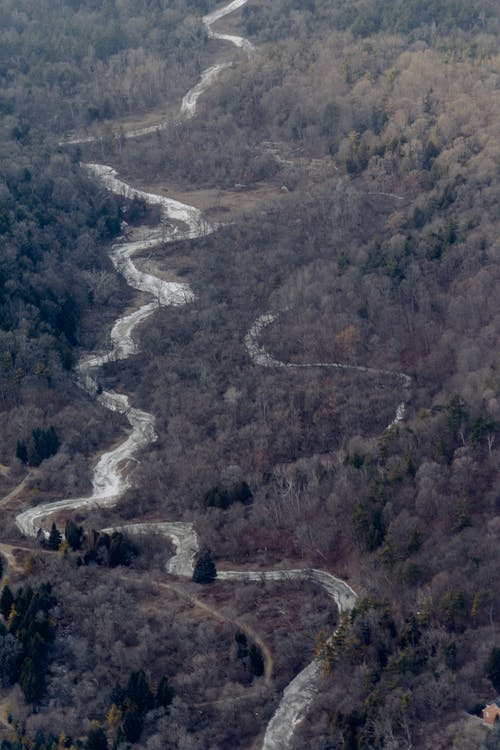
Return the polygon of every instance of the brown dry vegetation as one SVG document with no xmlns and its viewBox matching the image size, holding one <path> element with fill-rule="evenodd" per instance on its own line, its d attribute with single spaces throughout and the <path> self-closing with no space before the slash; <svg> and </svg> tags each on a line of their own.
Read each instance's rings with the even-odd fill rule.
<svg viewBox="0 0 500 750">
<path fill-rule="evenodd" d="M 316 565 L 346 576 L 365 598 L 330 666 L 318 701 L 295 739 L 296 748 L 369 747 L 488 747 L 489 740 L 461 719 L 464 711 L 495 696 L 486 672 L 487 657 L 497 643 L 499 596 L 493 584 L 498 566 L 500 386 L 498 371 L 498 179 L 500 103 L 497 13 L 464 3 L 451 15 L 449 2 L 434 8 L 434 27 L 421 2 L 383 9 L 368 2 L 352 18 L 345 2 L 313 3 L 314 10 L 284 0 L 272 5 L 256 2 L 226 22 L 228 30 L 243 27 L 260 42 L 258 55 L 233 66 L 201 101 L 197 117 L 147 138 L 122 142 L 108 137 L 74 155 L 113 164 L 134 184 L 192 202 L 225 226 L 196 242 L 166 246 L 147 261 L 190 282 L 197 300 L 187 307 L 163 309 L 139 331 L 142 353 L 103 370 L 103 384 L 129 392 L 135 404 L 155 414 L 159 440 L 128 470 L 132 486 L 116 509 L 92 513 L 93 526 L 140 519 L 191 519 L 219 565 Z M 277 702 L 276 689 L 309 659 L 319 629 L 332 629 L 331 610 L 315 592 L 215 584 L 203 597 L 233 617 L 244 617 L 269 643 L 277 667 L 274 687 L 251 686 L 232 656 L 234 629 L 204 618 L 174 596 L 103 570 L 77 570 L 55 557 L 42 572 L 58 581 L 60 632 L 55 644 L 46 700 L 26 726 L 55 731 L 53 720 L 65 699 L 64 731 L 82 736 L 91 717 L 103 722 L 112 682 L 141 667 L 172 678 L 177 697 L 168 714 L 152 717 L 140 742 L 145 747 L 251 747 Z M 123 423 L 99 412 L 52 363 L 52 383 L 36 381 L 31 349 L 25 378 L 6 368 L 2 394 L 5 419 L 1 458 L 11 469 L 5 493 L 24 477 L 14 447 L 37 424 L 55 424 L 62 440 L 59 453 L 43 462 L 31 482 L 30 502 L 74 494 L 87 486 L 92 456 L 119 435 Z M 118 76 L 117 61 L 124 64 L 112 111 L 118 128 L 127 109 L 150 111 L 159 105 L 161 84 L 143 101 L 136 53 L 123 52 L 98 64 L 106 72 L 100 90 L 88 68 L 71 95 L 54 85 L 43 109 L 40 94 L 16 104 L 24 118 L 44 113 L 43 123 L 63 101 L 64 117 L 53 127 L 57 133 L 101 116 L 84 111 L 84 92 L 92 89 L 98 109 Z M 100 345 L 106 327 L 132 298 L 99 253 L 99 271 L 107 275 L 105 285 L 79 271 L 80 343 Z M 273 356 L 286 362 L 336 361 L 407 373 L 412 379 L 405 421 L 388 432 L 397 404 L 408 397 L 401 380 L 389 375 L 329 369 L 264 369 L 251 364 L 243 339 L 256 318 L 270 309 L 277 317 L 258 340 Z M 166 60 L 175 60 L 169 97 L 184 93 L 205 61 L 220 48 L 199 37 L 204 52 L 179 72 L 197 43 L 192 35 L 182 54 L 169 47 Z M 226 508 L 206 507 L 206 492 L 244 480 L 251 486 L 253 503 Z M 155 50 L 142 67 L 151 73 L 162 52 Z M 137 14 L 129 2 L 121 16 L 132 15 L 138 28 Z M 185 34 L 181 4 L 176 4 L 177 21 Z M 294 605 L 300 600 L 302 618 L 297 627 Z M 200 27 L 199 7 L 189 28 Z M 20 317 L 34 316 L 27 303 Z"/>
</svg>

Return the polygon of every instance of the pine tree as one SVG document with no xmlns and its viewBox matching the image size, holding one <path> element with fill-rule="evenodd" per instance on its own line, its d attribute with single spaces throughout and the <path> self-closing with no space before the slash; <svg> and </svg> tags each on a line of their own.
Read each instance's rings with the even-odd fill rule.
<svg viewBox="0 0 500 750">
<path fill-rule="evenodd" d="M 116 682 L 111 692 L 110 700 L 111 699 L 111 704 L 115 704 L 118 708 L 122 708 L 126 695 L 124 688 L 122 688 L 118 682 Z"/>
<path fill-rule="evenodd" d="M 152 693 L 147 679 L 143 669 L 131 673 L 125 691 L 126 699 L 132 704 L 137 707 L 138 714 L 142 716 L 153 707 L 154 702 Z"/>
<path fill-rule="evenodd" d="M 93 722 L 93 723 L 87 734 L 85 746 L 85 750 L 108 750 L 108 744 L 105 732 L 97 722 Z"/>
<path fill-rule="evenodd" d="M 494 647 L 491 651 L 487 663 L 487 675 L 496 691 L 500 691 L 500 647 Z"/>
<path fill-rule="evenodd" d="M 23 648 L 21 644 L 12 634 L 8 633 L 0 638 L 0 684 L 5 688 L 10 686 L 16 682 L 19 676 L 19 668 L 23 653 Z"/>
<path fill-rule="evenodd" d="M 253 500 L 253 496 L 249 486 L 246 481 L 241 481 L 233 486 L 231 490 L 230 497 L 231 502 L 239 502 L 245 505 L 250 504 Z"/>
<path fill-rule="evenodd" d="M 261 652 L 259 648 L 253 643 L 250 648 L 249 654 L 250 658 L 250 669 L 253 676 L 259 677 L 263 675 L 264 671 L 264 660 Z"/>
<path fill-rule="evenodd" d="M 22 663 L 19 683 L 27 703 L 32 703 L 37 701 L 42 697 L 44 686 L 43 675 L 32 658 L 25 658 Z"/>
<path fill-rule="evenodd" d="M 83 535 L 83 528 L 75 523 L 72 519 L 68 519 L 65 530 L 65 536 L 72 550 L 76 551 L 80 549 L 82 543 Z"/>
<path fill-rule="evenodd" d="M 48 457 L 56 454 L 60 446 L 60 442 L 55 429 L 54 426 L 50 426 L 46 433 L 46 457 Z"/>
<path fill-rule="evenodd" d="M 3 588 L 0 598 L 0 611 L 7 620 L 11 611 L 12 605 L 14 601 L 14 597 L 8 585 Z"/>
<path fill-rule="evenodd" d="M 214 581 L 217 575 L 216 568 L 209 549 L 208 549 L 199 555 L 196 561 L 193 573 L 193 581 L 200 584 L 210 583 Z"/>
<path fill-rule="evenodd" d="M 242 632 L 237 632 L 235 636 L 235 640 L 237 645 L 237 649 L 236 658 L 239 659 L 245 659 L 249 655 L 248 647 L 248 643 L 246 635 Z"/>
<path fill-rule="evenodd" d="M 129 710 L 125 715 L 123 725 L 124 732 L 127 740 L 133 743 L 137 741 L 141 734 L 143 726 L 143 719 L 135 710 Z"/>
<path fill-rule="evenodd" d="M 62 536 L 53 521 L 51 529 L 48 540 L 47 546 L 52 550 L 58 550 L 62 540 Z"/>
<path fill-rule="evenodd" d="M 157 707 L 162 707 L 166 708 L 172 702 L 174 694 L 173 690 L 170 687 L 166 676 L 162 676 L 159 683 L 155 699 L 155 703 Z"/>
</svg>

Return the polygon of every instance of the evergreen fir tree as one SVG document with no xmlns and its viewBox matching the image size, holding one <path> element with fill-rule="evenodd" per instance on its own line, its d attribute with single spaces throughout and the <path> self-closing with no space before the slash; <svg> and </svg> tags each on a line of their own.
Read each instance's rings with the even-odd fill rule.
<svg viewBox="0 0 500 750">
<path fill-rule="evenodd" d="M 264 660 L 261 652 L 259 648 L 254 644 L 252 644 L 249 651 L 250 663 L 250 668 L 251 672 L 254 676 L 259 677 L 263 675 L 264 671 Z"/>
<path fill-rule="evenodd" d="M 14 597 L 8 585 L 3 588 L 0 598 L 0 610 L 3 616 L 8 620 L 14 600 Z"/>
<path fill-rule="evenodd" d="M 210 550 L 206 550 L 199 555 L 196 561 L 193 573 L 193 581 L 200 584 L 210 583 L 214 581 L 217 575 L 216 568 L 211 555 Z"/>
<path fill-rule="evenodd" d="M 88 730 L 85 746 L 85 750 L 108 750 L 108 744 L 106 735 L 103 729 L 97 722 L 93 722 L 93 726 Z"/>
<path fill-rule="evenodd" d="M 143 715 L 152 708 L 154 702 L 152 693 L 147 679 L 143 669 L 131 673 L 125 691 L 126 699 L 132 704 L 136 706 L 139 715 Z"/>
<path fill-rule="evenodd" d="M 141 734 L 143 726 L 143 718 L 134 710 L 130 710 L 126 712 L 124 719 L 123 726 L 126 739 L 130 742 L 134 743 L 138 740 Z"/>
<path fill-rule="evenodd" d="M 248 655 L 248 643 L 246 635 L 242 632 L 237 632 L 235 636 L 235 640 L 237 645 L 237 649 L 236 658 L 239 659 L 245 659 Z"/>
<path fill-rule="evenodd" d="M 25 658 L 22 663 L 19 682 L 21 688 L 25 699 L 27 703 L 33 703 L 37 701 L 42 697 L 44 686 L 43 675 L 34 660 L 30 658 Z"/>
<path fill-rule="evenodd" d="M 52 550 L 58 550 L 62 540 L 62 536 L 53 521 L 51 529 L 48 540 L 47 546 Z"/>
<path fill-rule="evenodd" d="M 487 663 L 487 675 L 496 691 L 500 691 L 500 647 L 494 647 L 491 651 Z"/>
<path fill-rule="evenodd" d="M 83 527 L 76 524 L 72 519 L 68 519 L 65 530 L 65 535 L 66 539 L 72 550 L 76 551 L 80 549 L 82 543 L 83 535 Z"/>
<path fill-rule="evenodd" d="M 162 676 L 158 685 L 155 701 L 156 707 L 162 707 L 167 708 L 173 700 L 174 693 L 171 687 L 169 686 L 168 681 L 166 676 Z"/>
</svg>

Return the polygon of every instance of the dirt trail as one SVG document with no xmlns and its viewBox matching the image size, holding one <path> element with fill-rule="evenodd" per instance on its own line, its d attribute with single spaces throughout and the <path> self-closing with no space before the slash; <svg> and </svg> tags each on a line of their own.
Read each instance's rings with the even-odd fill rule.
<svg viewBox="0 0 500 750">
<path fill-rule="evenodd" d="M 160 586 L 165 586 L 174 591 L 180 596 L 190 601 L 193 605 L 219 620 L 231 624 L 241 630 L 253 641 L 258 645 L 263 655 L 264 661 L 264 674 L 265 684 L 269 685 L 272 679 L 274 668 L 274 660 L 270 649 L 259 634 L 249 625 L 241 620 L 229 617 L 219 610 L 212 606 L 175 584 L 161 583 Z"/>
<path fill-rule="evenodd" d="M 21 547 L 18 545 L 14 545 L 6 543 L 0 543 L 0 553 L 6 560 L 9 568 L 17 572 L 24 572 L 24 561 L 22 564 L 18 561 L 15 553 L 19 550 L 28 554 L 33 554 L 34 550 L 27 547 Z"/>
<path fill-rule="evenodd" d="M 230 617 L 218 609 L 199 598 L 178 584 L 164 581 L 152 581 L 152 583 L 160 588 L 173 592 L 209 616 L 214 618 L 221 622 L 229 624 L 244 632 L 246 636 L 258 646 L 262 653 L 264 661 L 264 679 L 266 686 L 271 683 L 274 670 L 274 659 L 270 648 L 255 629 L 242 620 Z M 129 582 L 132 581 L 138 584 L 144 584 L 141 579 L 123 575 L 122 579 Z"/>
<path fill-rule="evenodd" d="M 13 546 L 5 543 L 0 543 L 0 552 L 7 562 L 9 568 L 13 569 L 20 572 L 22 569 L 17 562 L 14 554 L 13 553 Z"/>
<path fill-rule="evenodd" d="M 33 475 L 33 471 L 31 469 L 24 478 L 6 495 L 0 499 L 0 507 L 3 507 L 13 500 L 17 498 L 26 488 L 29 479 L 31 479 Z"/>
</svg>

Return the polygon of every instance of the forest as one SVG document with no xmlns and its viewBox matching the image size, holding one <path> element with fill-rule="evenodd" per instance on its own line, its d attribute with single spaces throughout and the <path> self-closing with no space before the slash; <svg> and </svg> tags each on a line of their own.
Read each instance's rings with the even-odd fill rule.
<svg viewBox="0 0 500 750">
<path fill-rule="evenodd" d="M 2 750 L 126 750 L 268 749 L 268 730 L 292 679 L 314 659 L 319 667 L 315 693 L 283 748 L 330 750 L 489 750 L 500 747 L 500 729 L 480 721 L 481 709 L 500 695 L 500 595 L 496 580 L 500 565 L 499 176 L 500 154 L 500 6 L 478 0 L 287 0 L 243 2 L 212 26 L 207 15 L 223 4 L 212 0 L 0 1 L 0 410 L 1 591 L 0 596 L 0 734 Z M 126 394 L 133 408 L 154 415 L 154 441 L 119 466 L 125 483 L 119 499 L 46 514 L 36 539 L 22 535 L 15 520 L 20 511 L 91 494 L 94 465 L 132 433 L 126 411 L 107 411 L 104 396 L 110 392 Z M 111 249 L 153 233 L 157 239 L 135 251 L 139 271 L 190 286 L 188 304 L 162 304 L 159 286 L 153 314 L 134 328 L 135 349 L 126 357 L 104 357 L 93 390 L 82 386 L 78 362 L 91 353 L 107 351 L 114 322 L 152 299 L 126 283 Z M 133 188 L 194 205 L 204 219 L 195 236 L 140 195 L 115 195 L 84 163 L 108 164 Z M 177 545 L 153 526 L 168 522 L 192 523 L 199 544 L 191 581 L 171 571 Z M 354 606 L 338 606 L 309 573 L 314 569 L 339 577 L 357 596 Z M 224 64 L 189 116 L 179 117 L 181 99 L 216 62 Z M 248 48 L 215 36 L 212 29 L 250 41 Z M 153 523 L 145 535 L 126 525 Z M 283 570 L 283 580 L 265 577 Z"/>
</svg>

